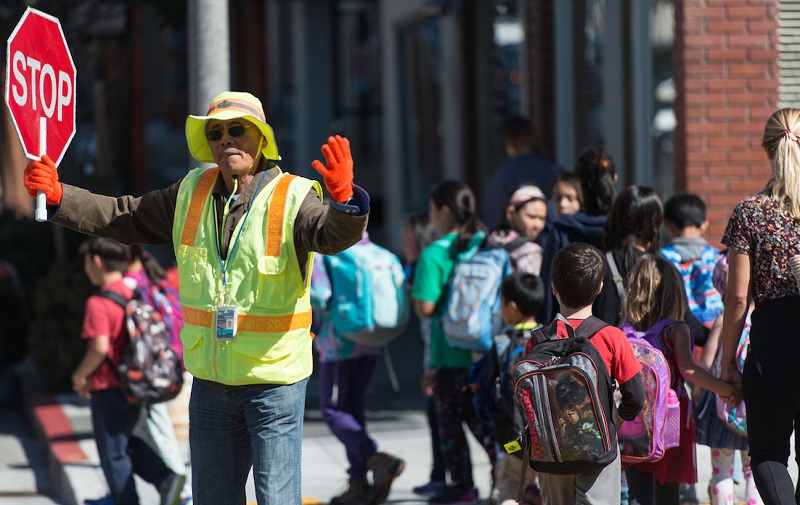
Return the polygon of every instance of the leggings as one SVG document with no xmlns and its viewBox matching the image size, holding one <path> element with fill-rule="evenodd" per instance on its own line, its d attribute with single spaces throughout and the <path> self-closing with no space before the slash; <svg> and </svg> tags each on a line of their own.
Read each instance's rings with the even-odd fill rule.
<svg viewBox="0 0 800 505">
<path fill-rule="evenodd" d="M 736 449 L 711 448 L 712 476 L 709 487 L 709 493 L 712 505 L 735 505 L 733 473 L 734 475 L 734 461 Z M 763 503 L 756 489 L 750 464 L 750 457 L 746 451 L 741 451 L 742 468 L 746 483 L 745 495 L 746 505 L 762 505 Z"/>
<path fill-rule="evenodd" d="M 629 505 L 678 505 L 680 500 L 679 495 L 680 483 L 667 482 L 660 484 L 653 474 L 637 469 L 634 465 L 625 470 L 628 486 Z"/>
<path fill-rule="evenodd" d="M 800 440 L 800 436 L 797 432 L 800 427 L 800 412 L 787 419 L 779 419 L 772 404 L 755 360 L 752 355 L 748 355 L 744 365 L 742 386 L 747 407 L 748 440 L 753 476 L 760 495 L 766 505 L 790 505 L 800 504 L 800 491 L 796 490 L 788 470 L 788 460 L 790 456 L 790 439 L 793 431 L 795 432 L 796 460 L 799 455 L 797 444 Z"/>
</svg>

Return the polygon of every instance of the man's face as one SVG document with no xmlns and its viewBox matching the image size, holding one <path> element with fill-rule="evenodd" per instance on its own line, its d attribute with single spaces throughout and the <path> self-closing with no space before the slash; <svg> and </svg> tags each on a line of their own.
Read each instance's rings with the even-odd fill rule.
<svg viewBox="0 0 800 505">
<path fill-rule="evenodd" d="M 259 152 L 259 144 L 262 137 L 261 131 L 252 123 L 244 119 L 234 119 L 227 121 L 221 121 L 209 120 L 206 130 L 207 136 L 209 131 L 214 130 L 221 133 L 221 137 L 217 140 L 207 140 L 213 157 L 223 174 L 241 176 L 255 169 L 254 164 Z M 265 147 L 267 139 L 264 139 L 261 148 Z"/>
</svg>

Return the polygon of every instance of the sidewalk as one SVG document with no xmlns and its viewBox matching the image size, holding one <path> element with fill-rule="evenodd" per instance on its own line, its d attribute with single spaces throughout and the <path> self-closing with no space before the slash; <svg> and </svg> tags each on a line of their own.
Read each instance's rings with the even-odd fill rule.
<svg viewBox="0 0 800 505">
<path fill-rule="evenodd" d="M 19 381 L 28 386 L 24 394 L 26 408 L 41 439 L 50 447 L 50 469 L 55 490 L 69 505 L 83 505 L 83 499 L 100 497 L 107 494 L 107 487 L 101 471 L 92 434 L 88 403 L 74 394 L 50 394 L 37 387 L 35 378 L 25 377 Z M 412 488 L 428 481 L 431 460 L 429 432 L 424 414 L 421 410 L 407 409 L 369 410 L 368 421 L 370 432 L 383 449 L 406 460 L 406 469 L 393 486 L 387 504 L 427 503 L 413 493 Z M 343 490 L 346 484 L 346 458 L 342 446 L 330 433 L 312 399 L 306 412 L 303 447 L 303 492 L 305 504 L 323 504 Z M 485 504 L 490 490 L 489 462 L 480 446 L 470 437 L 476 485 Z M 188 387 L 186 392 L 169 406 L 178 437 L 188 459 Z M 699 481 L 696 487 L 700 503 L 708 503 L 707 484 L 711 476 L 709 448 L 697 446 Z M 158 503 L 158 495 L 152 486 L 137 480 L 137 488 L 143 505 Z M 247 505 L 256 503 L 251 479 L 247 486 Z M 744 485 L 738 485 L 736 491 L 738 501 L 743 501 Z M 790 470 L 793 478 L 797 480 L 797 466 L 791 459 Z"/>
</svg>

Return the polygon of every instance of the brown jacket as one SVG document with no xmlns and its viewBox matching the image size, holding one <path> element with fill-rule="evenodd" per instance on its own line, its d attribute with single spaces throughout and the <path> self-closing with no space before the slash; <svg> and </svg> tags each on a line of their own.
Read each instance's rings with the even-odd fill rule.
<svg viewBox="0 0 800 505">
<path fill-rule="evenodd" d="M 64 184 L 62 202 L 52 221 L 68 228 L 92 235 L 110 238 L 126 244 L 159 244 L 172 243 L 173 222 L 180 180 L 165 189 L 152 191 L 139 197 L 128 196 L 114 197 L 97 195 L 80 188 Z M 305 268 L 309 252 L 315 252 L 331 255 L 346 249 L 360 240 L 367 226 L 368 214 L 360 216 L 348 215 L 322 203 L 316 191 L 310 190 L 301 206 L 294 227 L 294 240 L 299 264 L 305 280 L 307 275 Z M 263 190 L 278 174 L 278 167 L 272 166 L 265 174 L 260 170 L 238 199 L 231 204 L 224 230 L 217 230 L 222 238 L 222 257 L 227 256 L 227 248 L 233 231 L 252 200 L 262 174 L 264 178 L 259 190 Z M 221 219 L 227 190 L 221 177 L 217 178 L 213 193 L 220 221 L 217 226 L 221 227 Z"/>
</svg>

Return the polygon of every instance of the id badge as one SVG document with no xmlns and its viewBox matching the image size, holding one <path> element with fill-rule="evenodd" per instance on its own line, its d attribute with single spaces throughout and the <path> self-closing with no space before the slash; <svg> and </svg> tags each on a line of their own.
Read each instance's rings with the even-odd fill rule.
<svg viewBox="0 0 800 505">
<path fill-rule="evenodd" d="M 232 307 L 226 306 L 216 308 L 216 341 L 233 341 L 236 339 L 238 318 L 238 307 Z"/>
</svg>

